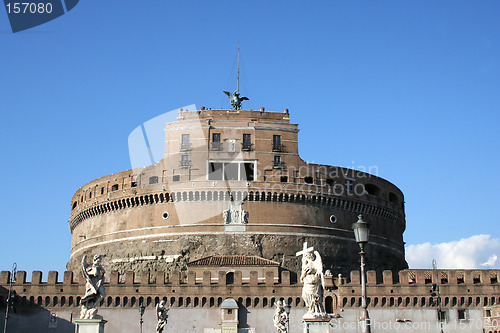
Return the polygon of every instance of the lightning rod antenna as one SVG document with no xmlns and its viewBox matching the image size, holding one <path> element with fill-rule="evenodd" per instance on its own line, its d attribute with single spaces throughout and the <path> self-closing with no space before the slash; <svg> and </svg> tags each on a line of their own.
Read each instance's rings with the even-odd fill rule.
<svg viewBox="0 0 500 333">
<path fill-rule="evenodd" d="M 240 49 L 239 40 L 238 42 L 238 62 L 237 79 L 237 89 L 239 93 L 239 82 L 240 66 Z"/>
</svg>

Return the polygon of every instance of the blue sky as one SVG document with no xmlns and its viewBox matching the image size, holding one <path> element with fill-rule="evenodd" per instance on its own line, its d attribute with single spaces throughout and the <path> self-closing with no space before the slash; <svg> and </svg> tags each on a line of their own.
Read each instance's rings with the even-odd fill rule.
<svg viewBox="0 0 500 333">
<path fill-rule="evenodd" d="M 106 1 L 86 0 L 58 19 L 27 31 L 12 34 L 5 11 L 0 10 L 0 50 L 2 65 L 0 80 L 0 110 L 3 122 L 0 148 L 4 156 L 0 168 L 3 178 L 0 194 L 1 243 L 0 270 L 9 270 L 14 260 L 21 270 L 63 271 L 69 258 L 70 243 L 69 220 L 71 196 L 80 186 L 98 177 L 130 168 L 127 139 L 133 128 L 158 115 L 188 104 L 213 108 L 230 107 L 223 90 L 235 90 L 236 46 L 240 41 L 242 65 L 241 93 L 250 98 L 245 108 L 278 111 L 289 108 L 292 121 L 300 124 L 300 154 L 306 161 L 359 168 L 377 166 L 378 175 L 396 184 L 405 193 L 407 229 L 404 236 L 413 265 L 429 267 L 434 256 L 441 267 L 500 267 L 494 256 L 499 254 L 499 167 L 500 1 L 207 1 Z"/>
</svg>

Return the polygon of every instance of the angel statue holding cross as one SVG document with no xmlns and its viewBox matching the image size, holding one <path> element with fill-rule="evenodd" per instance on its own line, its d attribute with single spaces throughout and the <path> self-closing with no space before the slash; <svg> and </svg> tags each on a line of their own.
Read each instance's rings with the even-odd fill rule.
<svg viewBox="0 0 500 333">
<path fill-rule="evenodd" d="M 324 285 L 323 266 L 321 257 L 318 251 L 313 251 L 313 247 L 307 248 L 307 242 L 304 242 L 303 250 L 296 253 L 297 256 L 302 255 L 302 267 L 300 280 L 303 284 L 302 297 L 306 305 L 307 313 L 302 317 L 305 319 L 322 318 L 327 316 L 323 306 L 323 295 Z"/>
</svg>

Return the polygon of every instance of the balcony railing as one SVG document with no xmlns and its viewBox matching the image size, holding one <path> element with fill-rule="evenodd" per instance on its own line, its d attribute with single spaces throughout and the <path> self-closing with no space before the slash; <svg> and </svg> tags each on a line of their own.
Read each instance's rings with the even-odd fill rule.
<svg viewBox="0 0 500 333">
<path fill-rule="evenodd" d="M 180 151 L 190 151 L 192 149 L 191 144 L 187 143 L 186 145 L 186 143 L 182 143 L 180 147 Z"/>
<path fill-rule="evenodd" d="M 184 160 L 179 162 L 179 167 L 182 168 L 189 168 L 191 165 L 191 161 L 187 160 Z"/>
<path fill-rule="evenodd" d="M 212 142 L 211 145 L 211 150 L 214 151 L 222 151 L 223 149 L 222 143 L 220 142 Z"/>
<path fill-rule="evenodd" d="M 285 146 L 281 144 L 273 144 L 273 146 L 272 151 L 275 152 L 284 152 L 285 150 Z"/>
<path fill-rule="evenodd" d="M 278 162 L 274 161 L 273 164 L 273 168 L 283 168 L 285 167 L 285 163 L 283 162 Z"/>
<path fill-rule="evenodd" d="M 255 150 L 253 148 L 253 144 L 251 143 L 242 143 L 242 151 L 251 151 Z"/>
</svg>

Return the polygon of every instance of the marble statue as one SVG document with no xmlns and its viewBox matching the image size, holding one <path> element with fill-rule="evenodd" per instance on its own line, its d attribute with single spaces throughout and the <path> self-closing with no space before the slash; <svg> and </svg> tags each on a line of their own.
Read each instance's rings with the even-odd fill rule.
<svg viewBox="0 0 500 333">
<path fill-rule="evenodd" d="M 230 217 L 230 209 L 228 209 L 223 211 L 223 219 L 225 224 L 229 224 L 231 222 Z"/>
<path fill-rule="evenodd" d="M 239 90 L 235 90 L 234 95 L 227 91 L 223 91 L 229 98 L 231 104 L 235 110 L 240 110 L 241 108 L 241 102 L 244 100 L 250 100 L 246 97 L 240 97 Z"/>
<path fill-rule="evenodd" d="M 83 256 L 82 261 L 82 272 L 86 282 L 86 290 L 84 295 L 81 300 L 81 308 L 80 319 L 102 319 L 102 317 L 97 314 L 97 309 L 96 307 L 106 295 L 103 284 L 104 284 L 104 277 L 105 271 L 100 263 L 102 259 L 101 255 L 97 253 L 93 258 L 92 264 L 86 264 L 86 255 Z"/>
<path fill-rule="evenodd" d="M 246 224 L 248 223 L 249 213 L 246 211 L 242 209 L 242 202 L 234 204 L 235 203 L 230 203 L 228 209 L 224 210 L 222 216 L 223 214 L 223 220 L 225 224 Z"/>
<path fill-rule="evenodd" d="M 157 333 L 162 333 L 164 328 L 166 325 L 168 316 L 167 314 L 168 310 L 165 306 L 165 300 L 162 300 L 156 307 L 157 321 L 158 319 L 156 330 Z"/>
<path fill-rule="evenodd" d="M 322 259 L 318 251 L 313 251 L 313 247 L 307 248 L 307 242 L 305 242 L 304 247 L 302 251 L 297 252 L 297 256 L 302 255 L 302 267 L 300 280 L 303 284 L 302 297 L 306 305 L 307 312 L 303 317 L 304 319 L 323 318 L 327 316 L 327 315 L 323 307 L 323 302 L 324 280 Z"/>
<path fill-rule="evenodd" d="M 278 333 L 287 333 L 287 328 L 288 316 L 285 310 L 284 305 L 282 301 L 278 300 L 276 303 L 276 308 L 275 312 L 273 316 L 273 322 L 274 326 L 277 330 Z"/>
</svg>

